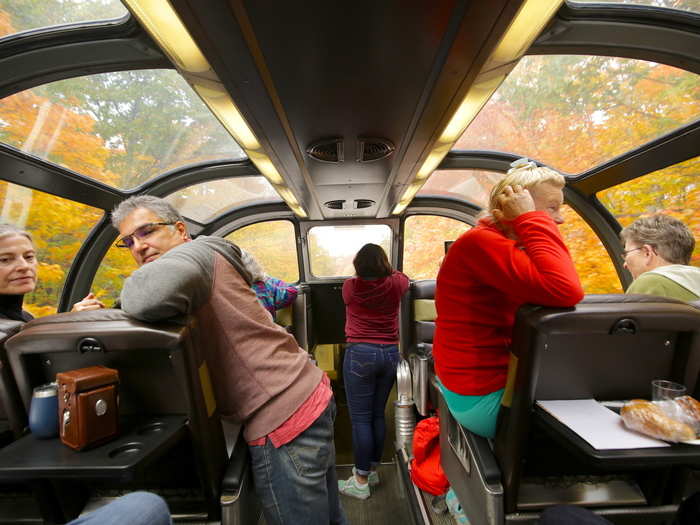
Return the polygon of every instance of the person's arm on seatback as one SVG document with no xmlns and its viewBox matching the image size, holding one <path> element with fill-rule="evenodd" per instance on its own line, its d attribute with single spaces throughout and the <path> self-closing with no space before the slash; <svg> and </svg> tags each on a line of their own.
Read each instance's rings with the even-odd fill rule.
<svg viewBox="0 0 700 525">
<path fill-rule="evenodd" d="M 135 271 L 125 282 L 121 295 L 122 308 L 127 314 L 140 320 L 151 322 L 190 314 L 210 297 L 213 275 L 214 252 L 193 242 L 189 242 L 174 248 L 154 261 L 146 264 Z"/>
<path fill-rule="evenodd" d="M 550 306 L 573 306 L 583 298 L 583 291 L 571 257 L 554 221 L 545 212 L 533 211 L 520 215 L 511 223 L 523 247 L 497 232 L 484 231 L 481 235 L 470 237 L 471 245 L 474 250 L 480 250 L 478 261 L 468 267 L 478 275 L 479 280 L 512 296 L 520 301 Z"/>
<path fill-rule="evenodd" d="M 268 277 L 264 284 L 270 291 L 271 289 L 275 311 L 284 308 L 292 303 L 298 295 L 298 290 L 295 286 L 291 285 L 280 279 Z"/>
</svg>

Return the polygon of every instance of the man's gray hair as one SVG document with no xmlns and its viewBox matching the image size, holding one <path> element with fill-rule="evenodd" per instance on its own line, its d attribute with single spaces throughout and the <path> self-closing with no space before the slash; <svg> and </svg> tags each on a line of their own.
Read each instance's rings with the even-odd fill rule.
<svg viewBox="0 0 700 525">
<path fill-rule="evenodd" d="M 692 233 L 684 223 L 668 215 L 658 214 L 652 216 L 639 219 L 623 229 L 620 234 L 623 244 L 628 241 L 641 247 L 646 244 L 652 246 L 663 259 L 673 264 L 689 264 L 695 245 L 695 240 Z"/>
<path fill-rule="evenodd" d="M 259 262 L 255 258 L 251 253 L 245 250 L 241 249 L 241 259 L 243 264 L 246 269 L 251 274 L 253 282 L 264 281 L 266 277 L 266 274 Z"/>
<path fill-rule="evenodd" d="M 118 204 L 113 210 L 111 214 L 111 221 L 114 228 L 118 230 L 120 225 L 128 215 L 138 209 L 144 208 L 150 211 L 159 217 L 165 222 L 174 223 L 180 221 L 184 223 L 184 219 L 180 214 L 169 202 L 162 198 L 149 195 L 132 196 Z"/>
<path fill-rule="evenodd" d="M 27 238 L 30 242 L 34 242 L 31 236 L 28 232 L 9 223 L 0 223 L 0 239 L 9 236 L 14 235 L 23 236 Z"/>
</svg>

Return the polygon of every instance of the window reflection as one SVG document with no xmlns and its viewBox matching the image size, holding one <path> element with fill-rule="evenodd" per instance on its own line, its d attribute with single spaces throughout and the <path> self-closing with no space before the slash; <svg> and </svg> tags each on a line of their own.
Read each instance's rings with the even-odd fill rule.
<svg viewBox="0 0 700 525">
<path fill-rule="evenodd" d="M 597 197 L 624 227 L 639 218 L 659 213 L 669 214 L 685 223 L 691 230 L 696 240 L 696 245 L 691 264 L 700 267 L 700 186 L 699 182 L 700 172 L 700 156 L 687 161 L 643 176 L 599 192 Z"/>
<path fill-rule="evenodd" d="M 55 82 L 0 99 L 0 140 L 21 150 L 115 187 L 126 189 L 136 187 L 164 172 L 199 162 L 218 160 L 239 160 L 245 158 L 245 154 L 183 79 L 174 70 L 140 70 L 93 75 Z"/>
<path fill-rule="evenodd" d="M 568 0 L 569 4 L 584 6 L 588 4 L 621 5 L 632 5 L 654 7 L 676 10 L 696 12 L 700 12 L 700 3 L 696 0 L 574 0 L 576 1 Z"/>
<path fill-rule="evenodd" d="M 456 143 L 454 149 L 511 151 L 529 157 L 567 173 L 578 173 L 586 170 L 694 121 L 700 117 L 700 76 L 669 66 L 644 61 L 614 57 L 549 55 L 524 57 Z"/>
<path fill-rule="evenodd" d="M 451 218 L 429 215 L 415 215 L 407 218 L 404 224 L 404 244 L 403 271 L 410 279 L 435 279 L 445 254 L 445 241 L 453 241 L 470 228 L 470 225 Z"/>
<path fill-rule="evenodd" d="M 299 276 L 295 231 L 292 222 L 285 220 L 277 220 L 252 224 L 239 229 L 226 236 L 226 238 L 253 254 L 263 268 L 265 272 L 272 276 L 290 283 L 299 282 Z"/>
<path fill-rule="evenodd" d="M 559 228 L 572 257 L 585 294 L 622 293 L 621 283 L 610 256 L 600 240 L 587 223 L 569 205 L 563 205 L 562 210 L 562 215 L 565 221 Z"/>
<path fill-rule="evenodd" d="M 343 277 L 355 275 L 355 271 L 352 262 L 357 252 L 367 243 L 377 244 L 383 248 L 391 262 L 391 249 L 392 231 L 388 225 L 373 225 L 320 226 L 309 229 L 308 235 L 308 244 L 311 272 L 315 277 Z"/>
<path fill-rule="evenodd" d="M 34 1 L 0 0 L 0 38 L 24 31 L 60 25 L 116 19 L 126 16 L 128 12 L 119 0 L 46 0 Z"/>
<path fill-rule="evenodd" d="M 490 193 L 493 187 L 504 177 L 504 173 L 481 170 L 443 170 L 434 172 L 418 193 L 419 196 L 430 195 L 437 195 L 462 199 L 478 205 L 483 208 L 487 208 Z"/>
<path fill-rule="evenodd" d="M 6 222 L 27 230 L 32 235 L 39 265 L 38 284 L 34 292 L 25 296 L 24 308 L 35 316 L 41 316 L 55 313 L 66 276 L 76 254 L 90 231 L 103 215 L 104 211 L 0 180 L 0 222 Z"/>
<path fill-rule="evenodd" d="M 208 222 L 228 209 L 257 202 L 270 201 L 282 202 L 279 195 L 265 178 L 261 176 L 252 176 L 250 177 L 239 177 L 230 179 L 211 181 L 191 186 L 167 196 L 166 199 L 184 216 L 202 223 Z"/>
</svg>

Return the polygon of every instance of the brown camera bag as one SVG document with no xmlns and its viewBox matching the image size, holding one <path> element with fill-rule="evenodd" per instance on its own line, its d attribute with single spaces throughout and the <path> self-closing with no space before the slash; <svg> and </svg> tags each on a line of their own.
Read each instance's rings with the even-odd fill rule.
<svg viewBox="0 0 700 525">
<path fill-rule="evenodd" d="M 119 379 L 117 370 L 101 366 L 93 366 L 64 372 L 57 373 L 56 378 L 58 385 L 59 417 L 60 437 L 64 444 L 76 450 L 81 450 L 85 448 L 103 443 L 117 436 L 118 432 L 118 385 Z"/>
</svg>

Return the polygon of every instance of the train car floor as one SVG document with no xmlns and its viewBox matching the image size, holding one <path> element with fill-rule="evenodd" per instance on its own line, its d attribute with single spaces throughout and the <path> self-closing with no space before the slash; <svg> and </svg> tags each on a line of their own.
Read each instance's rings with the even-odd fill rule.
<svg viewBox="0 0 700 525">
<path fill-rule="evenodd" d="M 341 503 L 344 509 L 350 525 L 384 525 L 392 523 L 407 525 L 411 523 L 408 505 L 401 483 L 398 478 L 395 465 L 390 462 L 379 466 L 378 471 L 381 482 L 378 486 L 373 488 L 372 495 L 367 500 L 361 500 L 341 495 Z M 337 467 L 338 479 L 347 479 L 351 474 L 352 465 Z M 265 519 L 261 517 L 258 525 L 266 525 Z"/>
</svg>

